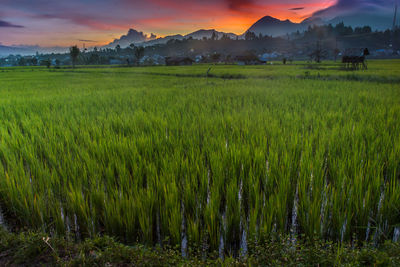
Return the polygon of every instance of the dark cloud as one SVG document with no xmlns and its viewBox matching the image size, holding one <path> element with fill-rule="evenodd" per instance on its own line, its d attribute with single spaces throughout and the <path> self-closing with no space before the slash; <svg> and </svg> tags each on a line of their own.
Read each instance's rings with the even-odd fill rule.
<svg viewBox="0 0 400 267">
<path fill-rule="evenodd" d="M 292 11 L 296 11 L 305 9 L 305 7 L 294 7 L 296 8 L 291 8 L 288 10 Z"/>
<path fill-rule="evenodd" d="M 229 8 L 229 9 L 234 10 L 241 10 L 241 9 L 253 6 L 255 1 L 253 0 L 225 0 Z"/>
<path fill-rule="evenodd" d="M 80 39 L 77 41 L 84 42 L 89 42 L 89 43 L 93 42 L 93 43 L 98 41 L 90 40 Z"/>
<path fill-rule="evenodd" d="M 25 26 L 17 25 L 13 24 L 6 21 L 0 20 L 0 29 L 1 27 L 16 28 L 22 28 Z"/>
<path fill-rule="evenodd" d="M 341 15 L 349 11 L 360 10 L 368 11 L 369 10 L 376 12 L 376 10 L 380 10 L 389 9 L 394 5 L 394 0 L 338 0 L 337 3 L 330 7 L 316 12 L 313 16 L 334 16 Z"/>
<path fill-rule="evenodd" d="M 378 6 L 383 7 L 388 5 L 389 4 L 393 4 L 393 1 L 391 0 L 338 0 L 336 4 L 334 5 L 337 7 L 348 7 L 367 6 Z"/>
</svg>

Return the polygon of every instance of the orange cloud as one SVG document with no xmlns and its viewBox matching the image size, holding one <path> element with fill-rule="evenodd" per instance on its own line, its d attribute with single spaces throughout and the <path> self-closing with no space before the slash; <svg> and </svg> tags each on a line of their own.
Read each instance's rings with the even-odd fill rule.
<svg viewBox="0 0 400 267">
<path fill-rule="evenodd" d="M 335 4 L 336 0 L 303 0 L 301 4 L 302 9 L 290 10 L 298 6 L 298 1 L 292 0 L 193 0 L 149 0 L 145 1 L 133 0 L 80 0 L 58 1 L 38 0 L 34 2 L 30 0 L 0 0 L 0 8 L 2 15 L 1 19 L 5 21 L 12 21 L 17 25 L 27 25 L 25 29 L 2 27 L 2 36 L 7 36 L 6 42 L 11 43 L 38 44 L 50 44 L 69 45 L 75 40 L 84 39 L 99 40 L 99 45 L 118 37 L 130 28 L 159 35 L 184 34 L 200 29 L 213 28 L 217 30 L 241 34 L 261 17 L 268 15 L 282 20 L 289 19 L 295 22 L 299 22 L 319 10 L 326 8 Z"/>
</svg>

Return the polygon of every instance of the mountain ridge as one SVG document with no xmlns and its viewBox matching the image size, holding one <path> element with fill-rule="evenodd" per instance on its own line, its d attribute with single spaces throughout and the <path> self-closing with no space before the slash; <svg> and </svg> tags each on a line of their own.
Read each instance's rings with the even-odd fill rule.
<svg viewBox="0 0 400 267">
<path fill-rule="evenodd" d="M 131 44 L 147 46 L 159 44 L 164 44 L 173 39 L 177 40 L 181 40 L 191 38 L 199 40 L 205 38 L 210 39 L 214 33 L 220 39 L 225 35 L 232 39 L 240 36 L 233 33 L 220 32 L 214 29 L 201 29 L 188 34 L 184 35 L 179 34 L 156 38 L 156 36 L 152 34 L 150 40 L 143 32 L 139 32 L 133 29 L 129 29 L 128 34 L 120 37 L 122 38 L 116 39 L 110 43 L 104 46 L 104 48 L 115 48 L 118 44 L 123 48 L 127 47 Z"/>
</svg>

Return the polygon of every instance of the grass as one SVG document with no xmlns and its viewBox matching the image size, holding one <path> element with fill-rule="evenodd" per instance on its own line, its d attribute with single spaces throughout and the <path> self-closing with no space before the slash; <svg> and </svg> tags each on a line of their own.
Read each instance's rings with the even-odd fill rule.
<svg viewBox="0 0 400 267">
<path fill-rule="evenodd" d="M 378 243 L 391 240 L 400 222 L 400 61 L 369 61 L 369 70 L 353 72 L 341 70 L 339 65 L 329 62 L 314 69 L 301 62 L 291 65 L 245 66 L 212 66 L 211 77 L 204 78 L 209 66 L 124 68 L 88 68 L 49 70 L 42 68 L 5 68 L 0 71 L 0 202 L 7 222 L 13 230 L 28 229 L 77 240 L 108 234 L 124 244 L 141 244 L 152 247 L 157 244 L 179 248 L 184 254 L 198 247 L 205 256 L 221 249 L 226 256 L 238 256 L 250 246 L 250 241 L 261 242 L 283 234 L 291 234 L 293 245 L 300 236 L 335 242 L 364 241 Z"/>
</svg>

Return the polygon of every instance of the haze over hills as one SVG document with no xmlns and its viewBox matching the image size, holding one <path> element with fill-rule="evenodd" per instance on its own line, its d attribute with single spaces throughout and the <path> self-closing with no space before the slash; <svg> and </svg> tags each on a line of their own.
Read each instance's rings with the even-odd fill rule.
<svg viewBox="0 0 400 267">
<path fill-rule="evenodd" d="M 29 55 L 35 52 L 32 51 L 27 49 L 14 46 L 6 46 L 0 45 L 0 57 L 2 56 L 6 56 L 12 54 Z"/>
<path fill-rule="evenodd" d="M 343 22 L 346 25 L 350 25 L 353 27 L 361 27 L 366 25 L 370 25 L 373 30 L 379 30 L 383 31 L 387 29 L 391 29 L 392 27 L 393 15 L 387 14 L 378 14 L 358 13 L 354 13 L 336 17 L 328 21 L 333 25 Z"/>
<path fill-rule="evenodd" d="M 24 56 L 29 55 L 33 55 L 38 52 L 39 53 L 64 53 L 68 52 L 69 47 L 59 47 L 61 46 L 53 47 L 43 47 L 35 45 L 36 46 L 25 45 L 21 45 L 5 46 L 0 44 L 0 57 L 5 57 L 9 55 L 20 55 Z"/>
</svg>

